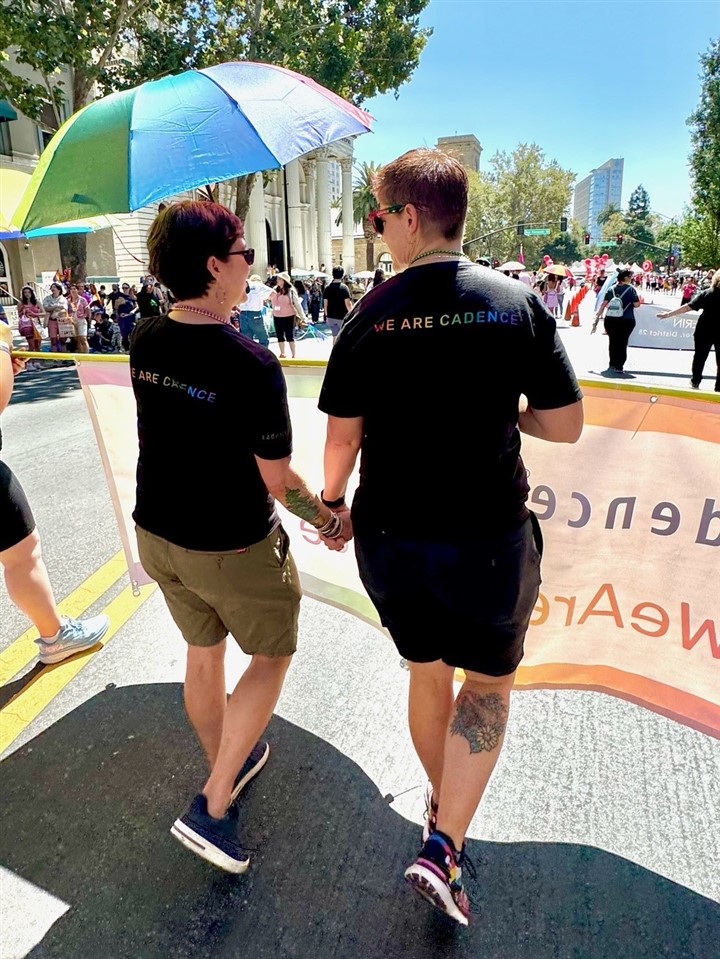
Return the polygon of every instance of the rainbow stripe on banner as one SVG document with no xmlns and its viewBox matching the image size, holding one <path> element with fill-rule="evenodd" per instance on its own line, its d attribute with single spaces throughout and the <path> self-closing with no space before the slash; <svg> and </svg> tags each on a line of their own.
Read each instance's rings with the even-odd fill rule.
<svg viewBox="0 0 720 959">
<path fill-rule="evenodd" d="M 526 436 L 522 442 L 531 485 L 530 504 L 541 521 L 545 542 L 543 584 L 527 638 L 526 655 L 517 677 L 517 688 L 577 688 L 599 690 L 642 705 L 720 739 L 720 623 L 717 576 L 720 541 L 720 407 L 710 398 L 670 393 L 633 385 L 584 382 L 586 427 L 580 442 L 573 446 L 548 444 Z M 134 402 L 127 363 L 104 364 L 91 357 L 77 358 L 80 378 L 94 424 L 133 582 L 148 582 L 139 562 L 131 517 L 137 449 Z M 290 514 L 283 516 L 306 593 L 379 625 L 374 609 L 360 585 L 352 549 L 332 554 L 320 543 L 314 529 Z M 284 363 L 296 446 L 294 465 L 316 489 L 321 488 L 325 417 L 316 407 L 325 364 Z"/>
</svg>

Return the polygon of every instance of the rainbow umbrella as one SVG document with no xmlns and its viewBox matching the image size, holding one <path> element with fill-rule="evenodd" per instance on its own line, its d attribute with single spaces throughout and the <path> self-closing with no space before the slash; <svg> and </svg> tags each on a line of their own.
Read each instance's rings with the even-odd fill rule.
<svg viewBox="0 0 720 959">
<path fill-rule="evenodd" d="M 87 233 L 113 226 L 106 218 L 78 220 L 50 225 L 23 232 L 16 225 L 17 217 L 16 213 L 17 207 L 29 184 L 32 175 L 23 171 L 0 167 L 0 240 L 32 238 L 43 236 L 76 233 Z"/>
<path fill-rule="evenodd" d="M 282 165 L 320 146 L 342 138 L 369 132 L 372 117 L 309 78 L 278 66 L 249 62 L 230 62 L 145 83 L 133 89 L 109 95 L 82 108 L 63 125 L 45 149 L 14 217 L 21 229 L 28 230 L 71 219 L 136 210 L 154 201 L 195 187 Z"/>
</svg>

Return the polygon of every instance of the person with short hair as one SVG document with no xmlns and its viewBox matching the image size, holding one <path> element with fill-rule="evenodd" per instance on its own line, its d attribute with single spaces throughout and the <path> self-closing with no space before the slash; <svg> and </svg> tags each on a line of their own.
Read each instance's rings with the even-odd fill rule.
<svg viewBox="0 0 720 959">
<path fill-rule="evenodd" d="M 134 517 L 142 566 L 159 585 L 171 614 L 188 646 L 184 693 L 186 711 L 207 758 L 209 777 L 171 833 L 192 852 L 228 872 L 243 873 L 250 862 L 238 836 L 238 811 L 233 800 L 266 763 L 271 747 L 261 736 L 271 716 L 296 647 L 301 585 L 275 504 L 276 499 L 316 530 L 330 549 L 343 548 L 346 523 L 310 491 L 292 465 L 292 435 L 283 370 L 273 353 L 238 333 L 229 322 L 232 308 L 243 301 L 255 251 L 247 247 L 242 221 L 219 203 L 188 201 L 168 205 L 154 220 L 147 238 L 151 273 L 171 290 L 176 301 L 167 314 L 146 319 L 135 329 L 130 348 L 130 374 L 137 404 L 139 451 Z M 224 665 L 228 632 L 251 659 L 228 701 Z"/>
<path fill-rule="evenodd" d="M 551 442 L 574 443 L 583 429 L 582 395 L 551 316 L 533 290 L 471 262 L 461 252 L 468 193 L 468 175 L 459 161 L 437 149 L 416 149 L 380 168 L 373 185 L 380 208 L 369 219 L 389 248 L 399 272 L 358 303 L 342 327 L 329 360 L 318 406 L 328 415 L 324 500 L 343 511 L 347 483 L 361 452 L 360 481 L 351 507 L 356 556 L 362 583 L 410 670 L 409 721 L 413 743 L 430 780 L 421 851 L 404 874 L 414 889 L 461 924 L 467 924 L 470 908 L 463 878 L 466 832 L 498 759 L 505 734 L 512 686 L 540 583 L 541 536 L 538 521 L 527 507 L 528 481 L 520 450 L 520 431 Z M 456 697 L 452 682 L 457 668 L 464 669 L 464 684 Z"/>
<path fill-rule="evenodd" d="M 352 296 L 346 284 L 342 282 L 343 278 L 343 267 L 333 267 L 332 274 L 333 280 L 324 288 L 323 297 L 324 320 L 330 329 L 333 339 L 339 334 L 343 321 L 353 306 Z"/>
</svg>

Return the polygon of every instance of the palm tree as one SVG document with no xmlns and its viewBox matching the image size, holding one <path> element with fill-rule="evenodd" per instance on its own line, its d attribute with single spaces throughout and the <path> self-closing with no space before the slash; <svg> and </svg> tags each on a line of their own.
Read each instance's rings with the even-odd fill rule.
<svg viewBox="0 0 720 959">
<path fill-rule="evenodd" d="M 622 212 L 620 208 L 613 203 L 609 203 L 597 216 L 597 221 L 598 225 L 603 226 L 615 215 Z"/>
<path fill-rule="evenodd" d="M 375 231 L 369 220 L 369 213 L 379 206 L 374 195 L 372 182 L 375 174 L 380 167 L 371 161 L 370 163 L 363 162 L 356 164 L 357 174 L 353 183 L 353 213 L 354 223 L 362 223 L 364 236 L 366 243 L 366 270 L 372 270 L 376 268 L 374 249 Z M 340 225 L 343 213 L 339 213 L 336 219 L 336 225 Z M 342 201 L 338 200 L 338 207 Z"/>
</svg>

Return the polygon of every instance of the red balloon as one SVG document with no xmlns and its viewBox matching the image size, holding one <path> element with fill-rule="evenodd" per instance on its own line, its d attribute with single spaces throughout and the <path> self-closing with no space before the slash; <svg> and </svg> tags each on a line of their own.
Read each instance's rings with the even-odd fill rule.
<svg viewBox="0 0 720 959">
<path fill-rule="evenodd" d="M 552 260 L 550 256 L 549 255 L 545 255 L 543 258 L 543 262 L 547 264 L 552 262 Z"/>
<path fill-rule="evenodd" d="M 597 263 L 601 262 L 601 258 L 599 255 L 595 255 L 593 258 L 593 260 Z"/>
<path fill-rule="evenodd" d="M 585 263 L 586 267 L 590 267 L 592 263 L 592 261 L 589 257 L 584 260 L 584 265 Z"/>
<path fill-rule="evenodd" d="M 602 261 L 606 261 L 609 259 L 609 255 L 606 253 L 601 256 Z"/>
</svg>

